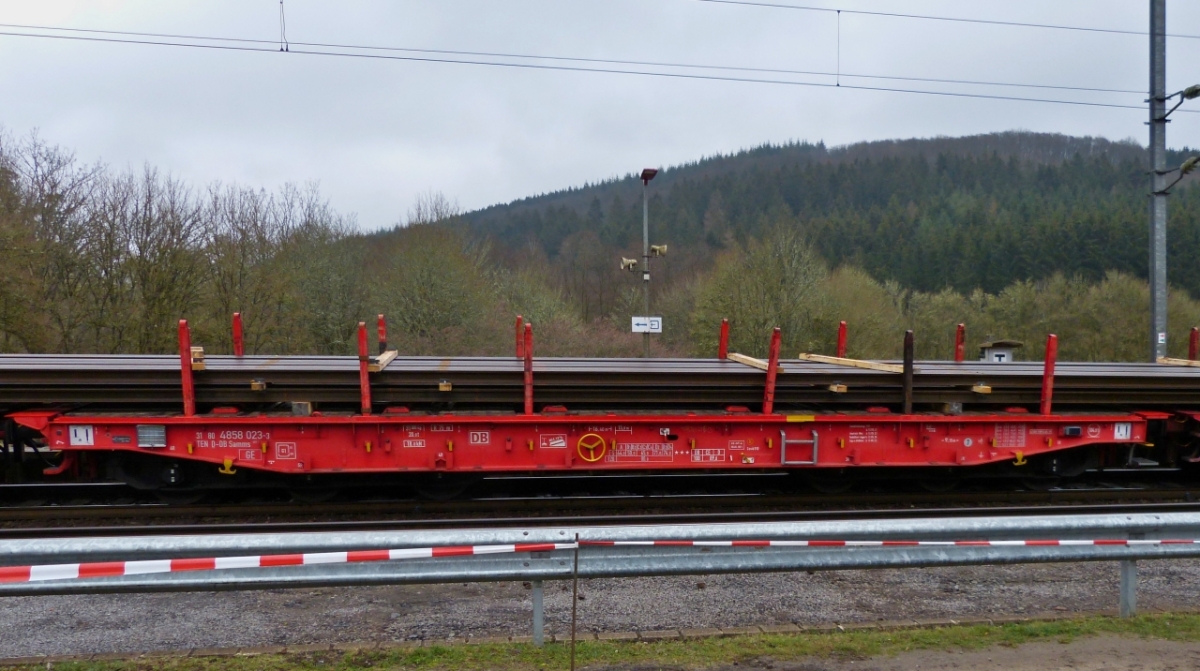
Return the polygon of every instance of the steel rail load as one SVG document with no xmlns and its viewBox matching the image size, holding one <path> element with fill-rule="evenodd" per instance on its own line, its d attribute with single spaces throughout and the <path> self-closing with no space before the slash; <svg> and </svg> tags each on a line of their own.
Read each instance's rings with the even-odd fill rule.
<svg viewBox="0 0 1200 671">
<path fill-rule="evenodd" d="M 728 359 L 592 359 L 554 358 L 533 361 L 538 404 L 563 404 L 573 409 L 626 410 L 675 407 L 721 409 L 730 404 L 752 405 L 762 403 L 763 372 Z M 0 355 L 0 405 L 63 404 L 145 405 L 176 402 L 181 393 L 178 356 Z M 262 405 L 298 401 L 355 405 L 359 401 L 358 362 L 352 357 L 206 356 L 204 371 L 194 376 L 197 403 Z M 396 357 L 383 371 L 371 374 L 372 396 L 375 403 L 416 407 L 427 404 L 451 404 L 464 409 L 508 409 L 523 402 L 523 365 L 513 358 L 474 358 Z M 1200 406 L 1200 368 L 1143 363 L 1101 363 L 1059 362 L 1055 377 L 1055 404 L 1154 407 Z M 914 371 L 914 402 L 921 404 L 960 403 L 980 408 L 1039 403 L 1043 370 L 1041 363 L 1012 363 L 919 361 Z M 785 358 L 776 381 L 776 405 L 834 407 L 895 403 L 903 387 L 899 374 Z M 845 385 L 842 393 L 830 393 L 830 385 Z M 985 395 L 972 390 L 981 386 L 990 388 Z M 451 389 L 439 389 L 441 382 L 450 382 Z"/>
<path fill-rule="evenodd" d="M 619 359 L 535 358 L 532 327 L 518 320 L 516 357 L 402 357 L 388 348 L 381 318 L 378 356 L 369 355 L 365 324 L 359 324 L 359 356 L 261 356 L 238 353 L 207 357 L 181 321 L 179 356 L 0 354 L 0 407 L 5 415 L 5 459 L 28 462 L 40 451 L 46 478 L 116 479 L 144 489 L 192 490 L 265 484 L 304 487 L 403 476 L 418 482 L 461 483 L 488 473 L 637 472 L 794 470 L 826 485 L 854 473 L 900 473 L 952 479 L 963 473 L 1046 478 L 1078 475 L 1088 469 L 1148 466 L 1186 467 L 1200 459 L 1200 369 L 1189 360 L 1163 360 L 1158 364 L 1056 362 L 1056 338 L 1050 335 L 1044 362 L 965 362 L 960 328 L 954 361 L 914 361 L 911 331 L 901 362 L 846 359 L 844 324 L 836 357 L 808 354 L 782 360 L 779 329 L 774 332 L 766 361 L 729 352 L 725 327 L 716 359 Z"/>
</svg>

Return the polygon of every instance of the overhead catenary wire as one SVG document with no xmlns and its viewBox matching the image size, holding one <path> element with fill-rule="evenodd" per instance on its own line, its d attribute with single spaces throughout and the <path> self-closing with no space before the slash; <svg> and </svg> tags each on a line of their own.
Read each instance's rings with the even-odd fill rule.
<svg viewBox="0 0 1200 671">
<path fill-rule="evenodd" d="M 286 44 L 317 48 L 431 54 L 454 56 L 504 58 L 637 66 L 797 75 L 840 77 L 877 80 L 1038 89 L 1140 95 L 1144 95 L 1146 91 L 1131 89 L 992 81 L 967 79 L 922 77 L 840 72 L 840 61 L 836 71 L 809 70 L 691 63 L 600 58 L 499 52 L 368 45 L 320 42 L 293 42 Z M 0 23 L 0 28 L 11 28 L 25 30 L 45 30 L 72 33 L 142 37 L 161 39 L 270 45 L 278 44 L 272 40 L 184 34 L 73 28 L 39 25 Z"/>
<path fill-rule="evenodd" d="M 1052 24 L 958 17 L 866 10 L 841 9 L 825 7 L 766 2 L 754 0 L 690 0 L 704 3 L 828 13 L 840 12 L 865 16 L 951 22 L 1012 27 L 1063 30 L 1148 37 L 1149 32 L 1136 30 Z M 1200 35 L 1193 34 L 1167 33 L 1165 36 L 1188 39 L 1200 39 Z"/>
<path fill-rule="evenodd" d="M 672 72 L 510 62 L 385 54 L 321 50 L 297 49 L 286 53 L 314 56 L 482 66 L 516 69 L 639 76 L 692 80 L 824 88 L 833 88 L 892 93 L 901 93 L 958 98 L 1070 105 L 1088 107 L 1145 111 L 1143 105 L 1061 99 L 891 87 L 804 81 Z M 218 51 L 278 53 L 276 48 L 230 44 L 208 44 L 196 42 L 167 41 L 163 39 L 137 39 L 4 31 L 0 31 L 0 36 L 51 39 L 103 43 L 204 49 Z M 243 42 L 264 43 L 260 40 L 237 40 Z M 1200 113 L 1200 110 L 1180 110 L 1181 112 Z"/>
</svg>

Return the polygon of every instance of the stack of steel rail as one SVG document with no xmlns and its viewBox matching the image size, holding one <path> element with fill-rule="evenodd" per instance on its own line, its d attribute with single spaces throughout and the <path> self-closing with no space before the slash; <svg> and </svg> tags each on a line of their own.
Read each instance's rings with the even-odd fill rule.
<svg viewBox="0 0 1200 671">
<path fill-rule="evenodd" d="M 534 398 L 537 406 L 562 405 L 573 411 L 692 409 L 723 409 L 733 404 L 757 408 L 763 400 L 764 371 L 727 359 L 616 359 L 538 358 L 533 361 Z M 182 392 L 179 355 L 0 355 L 0 408 L 90 404 L 111 407 L 177 404 Z M 275 403 L 305 401 L 352 408 L 360 400 L 359 358 L 348 356 L 246 356 L 207 356 L 203 369 L 194 372 L 196 399 L 202 408 L 220 405 L 264 408 Z M 457 411 L 518 409 L 523 403 L 523 362 L 515 357 L 397 357 L 369 376 L 374 404 Z M 1159 364 L 1058 362 L 1054 377 L 1055 408 L 1200 408 L 1200 368 Z M 1044 371 L 1042 362 L 1009 363 L 917 361 L 913 371 L 913 401 L 926 407 L 961 402 L 969 411 L 1038 404 Z M 894 406 L 903 400 L 903 375 L 893 372 L 800 360 L 783 360 L 776 382 L 776 410 L 863 410 L 871 406 Z"/>
</svg>

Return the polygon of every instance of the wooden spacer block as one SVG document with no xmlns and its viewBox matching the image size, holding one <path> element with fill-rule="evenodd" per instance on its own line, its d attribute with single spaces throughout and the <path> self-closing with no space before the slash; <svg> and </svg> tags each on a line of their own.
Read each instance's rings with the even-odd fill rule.
<svg viewBox="0 0 1200 671">
<path fill-rule="evenodd" d="M 1169 365 L 1191 367 L 1200 367 L 1200 361 L 1195 361 L 1186 359 L 1182 359 L 1165 357 L 1158 357 L 1157 363 L 1165 365 Z"/>
<path fill-rule="evenodd" d="M 398 356 L 398 350 L 388 350 L 382 354 L 373 362 L 368 364 L 368 372 L 375 373 L 382 371 L 385 368 Z"/>
<path fill-rule="evenodd" d="M 768 371 L 769 362 L 738 353 L 727 353 L 727 359 L 733 361 L 764 371 Z M 777 372 L 784 372 L 783 366 L 777 366 Z"/>
</svg>

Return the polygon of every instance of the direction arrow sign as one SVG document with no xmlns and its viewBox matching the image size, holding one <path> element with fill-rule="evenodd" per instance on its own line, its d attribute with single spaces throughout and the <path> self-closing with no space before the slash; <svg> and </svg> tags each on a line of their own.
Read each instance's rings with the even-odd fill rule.
<svg viewBox="0 0 1200 671">
<path fill-rule="evenodd" d="M 632 333 L 662 333 L 662 317 L 658 316 L 634 316 L 632 319 Z"/>
</svg>

